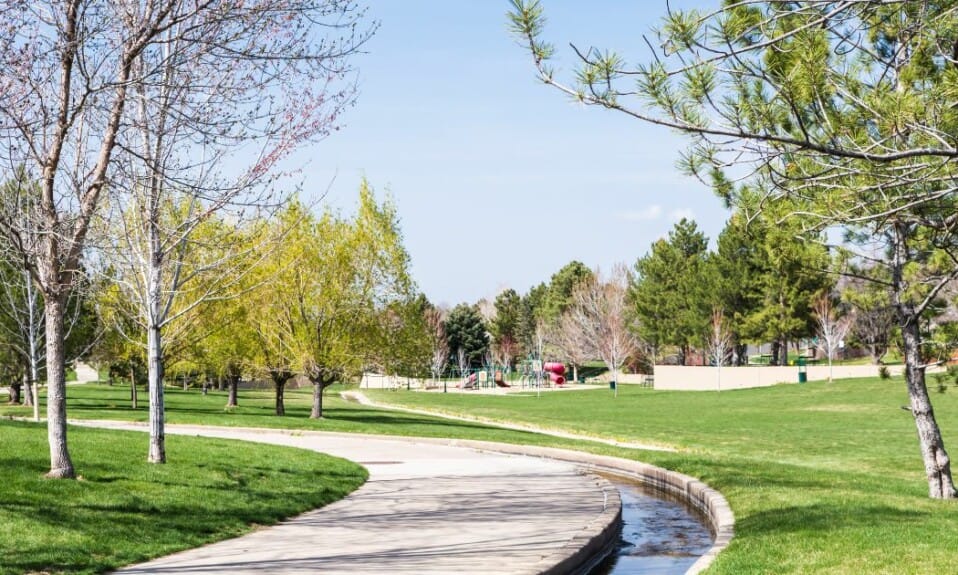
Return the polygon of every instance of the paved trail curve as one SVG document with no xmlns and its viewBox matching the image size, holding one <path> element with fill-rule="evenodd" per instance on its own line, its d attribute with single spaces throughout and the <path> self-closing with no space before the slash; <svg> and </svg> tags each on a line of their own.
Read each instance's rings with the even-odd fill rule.
<svg viewBox="0 0 958 575">
<path fill-rule="evenodd" d="M 453 573 L 460 575 L 547 572 L 580 550 L 583 544 L 615 520 L 620 506 L 617 491 L 602 479 L 582 473 L 571 464 L 546 459 L 488 453 L 462 447 L 367 436 L 169 425 L 166 433 L 248 440 L 311 449 L 356 461 L 370 470 L 369 482 L 343 500 L 251 534 L 122 569 L 123 574 L 224 574 L 260 573 L 389 574 Z M 114 422 L 74 422 L 83 425 L 144 431 L 143 425 Z"/>
</svg>

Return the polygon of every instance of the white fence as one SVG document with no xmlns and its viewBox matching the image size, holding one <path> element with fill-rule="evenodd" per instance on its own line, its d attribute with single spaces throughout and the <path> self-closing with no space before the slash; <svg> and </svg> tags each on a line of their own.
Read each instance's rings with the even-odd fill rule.
<svg viewBox="0 0 958 575">
<path fill-rule="evenodd" d="M 364 373 L 360 383 L 361 389 L 420 389 L 425 387 L 427 381 L 419 378 L 393 376 L 369 373 Z"/>
<path fill-rule="evenodd" d="M 781 366 L 717 367 L 655 365 L 654 388 L 660 390 L 706 391 L 713 390 L 729 390 L 771 386 L 782 383 L 798 383 L 799 366 Z M 871 365 L 839 366 L 832 366 L 832 377 L 836 379 L 873 377 L 878 376 L 879 366 Z M 828 380 L 829 375 L 829 366 L 825 365 L 807 366 L 807 380 L 812 381 Z M 887 366 L 891 375 L 900 375 L 903 371 L 903 365 Z"/>
</svg>

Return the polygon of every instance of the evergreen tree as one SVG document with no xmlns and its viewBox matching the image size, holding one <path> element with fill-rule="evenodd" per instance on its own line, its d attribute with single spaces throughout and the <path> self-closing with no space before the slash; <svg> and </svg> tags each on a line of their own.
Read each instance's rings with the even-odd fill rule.
<svg viewBox="0 0 958 575">
<path fill-rule="evenodd" d="M 541 79 L 586 103 L 621 112 L 625 116 L 689 133 L 691 146 L 682 163 L 685 170 L 711 182 L 718 194 L 733 205 L 739 202 L 731 177 L 748 179 L 765 192 L 761 204 L 765 210 L 784 204 L 789 212 L 774 219 L 793 218 L 801 229 L 817 234 L 840 227 L 842 260 L 868 272 L 858 277 L 888 286 L 901 337 L 906 366 L 905 379 L 931 498 L 958 498 L 943 440 L 926 386 L 922 325 L 934 316 L 934 304 L 943 290 L 958 277 L 958 147 L 951 135 L 958 132 L 958 69 L 956 65 L 958 18 L 953 2 L 891 2 L 871 0 L 848 2 L 725 2 L 712 12 L 670 10 L 654 41 L 665 53 L 647 64 L 631 68 L 618 53 L 596 49 L 578 53 L 583 58 L 572 86 L 560 82 L 549 63 L 555 49 L 541 37 L 545 20 L 538 0 L 513 0 L 512 26 L 530 52 Z"/>
<path fill-rule="evenodd" d="M 519 346 L 519 355 L 530 355 L 536 348 L 536 329 L 543 316 L 543 304 L 548 288 L 543 282 L 530 289 L 521 299 L 519 318 L 516 335 Z"/>
<path fill-rule="evenodd" d="M 481 316 L 474 306 L 460 304 L 451 310 L 445 322 L 445 328 L 448 340 L 449 349 L 452 356 L 451 362 L 455 364 L 455 357 L 459 350 L 463 350 L 466 356 L 468 365 L 472 367 L 481 366 L 483 358 L 488 350 L 489 343 L 487 331 Z"/>
<path fill-rule="evenodd" d="M 495 316 L 489 327 L 493 345 L 496 349 L 499 360 L 506 359 L 503 363 L 511 363 L 511 360 L 523 354 L 519 344 L 520 323 L 522 318 L 522 300 L 516 291 L 512 289 L 506 289 L 495 298 Z"/>
<path fill-rule="evenodd" d="M 573 295 L 577 286 L 593 278 L 594 272 L 579 261 L 573 261 L 564 266 L 551 277 L 550 282 L 543 298 L 540 318 L 550 323 L 555 323 L 558 319 L 573 303 Z"/>
<path fill-rule="evenodd" d="M 702 344 L 712 309 L 707 287 L 707 239 L 694 222 L 684 218 L 674 226 L 667 238 L 654 243 L 650 252 L 636 262 L 628 295 L 630 305 L 639 323 L 639 336 L 651 345 L 656 354 L 662 346 L 673 345 L 679 348 L 681 363 L 686 363 L 693 348 Z"/>
</svg>

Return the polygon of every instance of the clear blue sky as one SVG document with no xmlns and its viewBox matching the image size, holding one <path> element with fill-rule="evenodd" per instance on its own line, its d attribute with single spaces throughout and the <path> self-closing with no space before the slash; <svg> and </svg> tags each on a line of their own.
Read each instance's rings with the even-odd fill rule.
<svg viewBox="0 0 958 575">
<path fill-rule="evenodd" d="M 574 259 L 607 269 L 616 262 L 633 263 L 682 216 L 692 216 L 712 240 L 728 215 L 709 189 L 674 169 L 684 140 L 664 129 L 645 125 L 615 113 L 580 106 L 535 80 L 532 62 L 507 31 L 507 2 L 494 0 L 369 0 L 369 12 L 382 26 L 358 61 L 362 90 L 356 106 L 344 115 L 344 129 L 307 151 L 306 192 L 324 191 L 335 175 L 327 203 L 346 210 L 354 204 L 360 178 L 365 175 L 378 192 L 391 191 L 397 202 L 415 279 L 428 297 L 437 303 L 473 302 L 509 286 L 522 293 Z M 543 0 L 549 22 L 547 34 L 560 49 L 559 69 L 568 71 L 572 63 L 566 42 L 614 48 L 636 61 L 649 57 L 642 37 L 666 10 L 665 0 L 591 2 Z M 709 6 L 718 2 L 673 0 L 672 7 Z"/>
</svg>

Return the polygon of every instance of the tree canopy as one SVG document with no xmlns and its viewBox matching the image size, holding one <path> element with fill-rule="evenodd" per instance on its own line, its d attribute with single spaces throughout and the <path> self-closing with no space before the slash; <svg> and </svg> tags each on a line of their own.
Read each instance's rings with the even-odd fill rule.
<svg viewBox="0 0 958 575">
<path fill-rule="evenodd" d="M 620 112 L 626 117 L 673 128 L 688 135 L 689 147 L 680 164 L 689 173 L 709 183 L 732 206 L 741 202 L 743 190 L 763 190 L 758 206 L 772 213 L 772 223 L 794 220 L 802 231 L 817 234 L 839 227 L 843 239 L 834 247 L 847 269 L 869 270 L 859 276 L 888 286 L 902 336 L 908 390 L 931 498 L 958 497 L 951 475 L 950 462 L 927 392 L 920 326 L 943 289 L 958 276 L 958 215 L 958 162 L 958 18 L 952 2 L 861 1 L 743 2 L 727 0 L 714 10 L 669 10 L 650 45 L 656 53 L 645 62 L 631 66 L 621 54 L 602 49 L 576 50 L 579 65 L 573 78 L 563 82 L 549 63 L 557 51 L 544 37 L 545 15 L 538 0 L 512 0 L 511 27 L 528 49 L 541 80 L 582 102 Z"/>
</svg>

